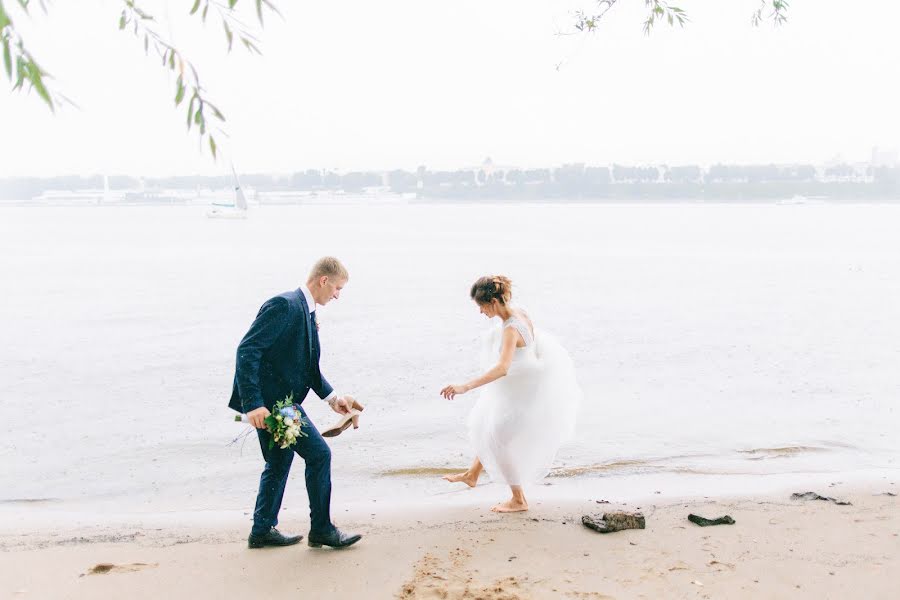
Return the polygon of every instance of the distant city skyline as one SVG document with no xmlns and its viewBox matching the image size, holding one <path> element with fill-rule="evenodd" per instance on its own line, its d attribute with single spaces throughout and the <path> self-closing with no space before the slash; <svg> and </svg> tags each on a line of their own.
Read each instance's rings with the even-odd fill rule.
<svg viewBox="0 0 900 600">
<path fill-rule="evenodd" d="M 660 169 L 686 167 L 698 167 L 705 172 L 716 166 L 773 166 L 782 167 L 808 165 L 823 171 L 835 165 L 848 165 L 860 169 L 867 167 L 900 167 L 900 149 L 888 149 L 873 147 L 868 155 L 858 160 L 851 160 L 838 154 L 825 161 L 790 161 L 786 162 L 764 161 L 756 163 L 730 163 L 726 161 L 714 161 L 707 164 L 674 162 L 644 163 L 630 163 L 616 160 L 606 163 L 590 163 L 582 161 L 554 164 L 519 165 L 495 160 L 491 155 L 465 165 L 437 168 L 423 163 L 411 168 L 396 166 L 385 168 L 364 168 L 342 169 L 311 165 L 287 171 L 237 171 L 238 176 L 290 177 L 304 172 L 315 171 L 323 174 L 334 173 L 342 175 L 350 173 L 389 173 L 393 171 L 415 172 L 421 168 L 434 172 L 478 171 L 489 165 L 488 170 L 553 170 L 568 166 L 577 165 L 588 167 L 612 168 L 616 166 L 629 167 L 650 167 Z M 189 178 L 198 177 L 221 177 L 230 180 L 232 176 L 230 163 L 221 161 L 221 173 L 183 172 L 160 175 L 145 173 L 62 173 L 50 175 L 12 175 L 0 176 L 0 182 L 22 177 L 44 179 L 59 177 L 77 177 L 82 178 L 103 177 L 141 179 Z"/>
<path fill-rule="evenodd" d="M 455 170 L 476 165 L 489 156 L 498 164 L 529 168 L 578 163 L 602 165 L 824 164 L 839 156 L 849 164 L 869 161 L 875 148 L 890 154 L 900 148 L 900 88 L 892 75 L 900 56 L 893 29 L 900 16 L 900 5 L 861 0 L 850 8 L 839 0 L 792 3 L 786 27 L 750 26 L 755 0 L 708 5 L 684 1 L 692 22 L 683 29 L 657 28 L 649 37 L 642 34 L 643 2 L 617 3 L 594 36 L 560 36 L 571 24 L 574 10 L 592 8 L 593 1 L 498 0 L 488 3 L 465 0 L 445 5 L 403 0 L 381 4 L 356 1 L 306 5 L 280 2 L 285 20 L 269 19 L 262 35 L 263 57 L 225 52 L 222 32 L 211 22 L 206 30 L 165 23 L 165 17 L 188 11 L 180 2 L 159 2 L 163 28 L 200 66 L 205 85 L 227 115 L 230 138 L 221 143 L 223 157 L 216 164 L 198 146 L 173 105 L 171 81 L 130 35 L 116 30 L 116 3 L 107 0 L 86 6 L 61 2 L 18 22 L 33 51 L 63 91 L 80 105 L 53 115 L 31 94 L 0 93 L 0 110 L 4 123 L 0 153 L 0 177 L 72 175 L 219 175 L 229 173 L 231 159 L 242 173 L 286 174 L 307 169 L 330 169 L 342 172 L 405 169 Z"/>
</svg>

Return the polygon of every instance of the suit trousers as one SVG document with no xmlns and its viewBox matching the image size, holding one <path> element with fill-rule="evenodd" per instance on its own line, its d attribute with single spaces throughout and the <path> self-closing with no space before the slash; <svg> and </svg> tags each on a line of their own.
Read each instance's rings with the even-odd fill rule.
<svg viewBox="0 0 900 600">
<path fill-rule="evenodd" d="M 311 534 L 321 536 L 330 534 L 334 528 L 330 518 L 331 482 L 331 450 L 300 405 L 296 405 L 305 423 L 301 428 L 306 437 L 299 437 L 292 447 L 283 450 L 277 446 L 269 448 L 271 434 L 265 429 L 257 430 L 265 466 L 261 476 L 254 514 L 252 533 L 256 535 L 266 533 L 272 527 L 276 526 L 288 477 L 295 452 L 305 460 L 305 481 L 310 506 Z"/>
</svg>

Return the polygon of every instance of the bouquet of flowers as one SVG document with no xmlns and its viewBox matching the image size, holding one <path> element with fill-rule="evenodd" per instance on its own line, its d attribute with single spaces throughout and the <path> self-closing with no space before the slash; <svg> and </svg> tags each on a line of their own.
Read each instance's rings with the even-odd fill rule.
<svg viewBox="0 0 900 600">
<path fill-rule="evenodd" d="M 302 431 L 302 426 L 308 425 L 293 401 L 293 393 L 275 404 L 271 413 L 265 419 L 266 429 L 272 434 L 268 444 L 270 450 L 277 445 L 282 449 L 286 449 L 294 445 L 299 437 L 308 437 L 306 433 Z M 235 421 L 246 421 L 246 415 L 236 415 Z"/>
</svg>

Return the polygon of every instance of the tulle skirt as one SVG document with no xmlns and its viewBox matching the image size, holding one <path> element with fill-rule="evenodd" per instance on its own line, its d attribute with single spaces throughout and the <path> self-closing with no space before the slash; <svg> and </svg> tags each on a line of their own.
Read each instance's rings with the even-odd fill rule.
<svg viewBox="0 0 900 600">
<path fill-rule="evenodd" d="M 574 436 L 577 411 L 582 398 L 582 392 L 578 384 L 573 363 L 568 353 L 553 336 L 537 329 L 533 346 L 518 349 L 507 375 L 483 387 L 468 419 L 469 436 L 474 450 L 492 480 L 510 485 L 522 485 L 542 479 L 548 473 L 562 443 Z M 482 365 L 487 369 L 498 361 L 501 333 L 499 329 L 487 334 L 482 342 Z"/>
</svg>

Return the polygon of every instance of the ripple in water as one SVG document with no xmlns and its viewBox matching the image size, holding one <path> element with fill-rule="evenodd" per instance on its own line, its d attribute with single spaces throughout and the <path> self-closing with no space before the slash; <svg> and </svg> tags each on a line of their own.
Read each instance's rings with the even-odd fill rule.
<svg viewBox="0 0 900 600">
<path fill-rule="evenodd" d="M 783 447 L 759 448 L 747 450 L 739 450 L 738 453 L 749 455 L 746 460 L 752 460 L 756 461 L 761 460 L 788 458 L 800 455 L 827 452 L 831 451 L 827 448 L 814 446 L 787 446 Z"/>
</svg>

